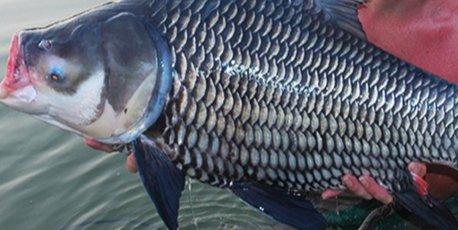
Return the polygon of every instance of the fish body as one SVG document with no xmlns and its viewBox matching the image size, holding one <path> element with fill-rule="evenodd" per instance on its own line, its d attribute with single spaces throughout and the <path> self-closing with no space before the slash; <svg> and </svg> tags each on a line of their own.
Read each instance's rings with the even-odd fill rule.
<svg viewBox="0 0 458 230">
<path fill-rule="evenodd" d="M 401 204 L 420 216 L 429 215 L 429 223 L 440 229 L 457 229 L 456 222 L 418 185 L 421 180 L 404 171 L 408 163 L 417 161 L 457 167 L 458 134 L 454 131 L 458 128 L 458 89 L 456 85 L 441 79 L 389 54 L 366 41 L 356 15 L 359 1 L 345 0 L 205 0 L 201 1 L 125 0 L 108 4 L 46 28 L 23 31 L 13 39 L 7 75 L 0 88 L 1 102 L 16 109 L 26 112 L 55 125 L 107 144 L 132 144 L 143 183 L 169 229 L 177 228 L 178 199 L 183 189 L 185 175 L 212 185 L 230 189 L 244 201 L 279 220 L 302 229 L 324 229 L 323 217 L 300 194 L 309 192 L 320 193 L 328 189 L 345 189 L 340 177 L 347 174 L 371 176 L 390 191 Z"/>
</svg>

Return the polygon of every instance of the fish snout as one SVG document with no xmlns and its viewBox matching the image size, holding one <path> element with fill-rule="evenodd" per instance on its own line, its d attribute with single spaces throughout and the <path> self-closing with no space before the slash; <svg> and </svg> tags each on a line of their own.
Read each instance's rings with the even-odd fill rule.
<svg viewBox="0 0 458 230">
<path fill-rule="evenodd" d="M 0 100 L 4 100 L 10 95 L 17 91 L 26 87 L 31 83 L 27 67 L 24 58 L 24 53 L 20 40 L 21 35 L 18 33 L 13 36 L 10 47 L 9 55 L 6 72 L 6 76 L 0 84 Z"/>
</svg>

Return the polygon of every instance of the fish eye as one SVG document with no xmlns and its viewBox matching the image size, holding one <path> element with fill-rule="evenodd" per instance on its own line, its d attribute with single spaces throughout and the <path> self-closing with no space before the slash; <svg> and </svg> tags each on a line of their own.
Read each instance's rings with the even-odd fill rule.
<svg viewBox="0 0 458 230">
<path fill-rule="evenodd" d="M 49 79 L 54 82 L 61 82 L 63 79 L 63 75 L 61 70 L 56 68 L 53 68 L 48 75 L 48 79 Z"/>
<path fill-rule="evenodd" d="M 56 81 L 56 82 L 61 80 L 61 76 L 57 75 L 58 74 L 51 73 L 49 77 L 51 80 Z"/>
</svg>

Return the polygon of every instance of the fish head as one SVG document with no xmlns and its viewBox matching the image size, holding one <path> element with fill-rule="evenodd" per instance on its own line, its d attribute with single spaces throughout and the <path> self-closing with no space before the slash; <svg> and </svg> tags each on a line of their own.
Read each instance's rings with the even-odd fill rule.
<svg viewBox="0 0 458 230">
<path fill-rule="evenodd" d="M 23 31 L 14 35 L 12 39 L 6 73 L 5 77 L 1 84 L 0 91 L 0 97 L 3 103 L 15 109 L 38 116 L 46 114 L 64 122 L 79 124 L 89 124 L 100 112 L 98 105 L 102 99 L 103 81 L 100 56 L 88 55 L 99 53 L 99 48 L 92 44 L 88 46 L 80 43 L 75 34 L 65 34 L 55 30 L 51 32 L 47 29 L 35 29 Z M 76 101 L 82 93 L 88 93 L 84 100 Z M 85 108 L 85 111 L 78 108 Z M 85 36 L 81 34 L 77 36 Z"/>
<path fill-rule="evenodd" d="M 109 13 L 87 14 L 43 28 L 25 30 L 13 35 L 5 77 L 0 85 L 0 102 L 12 108 L 32 115 L 44 121 L 88 138 L 109 144 L 128 143 L 137 137 L 156 121 L 164 106 L 165 99 L 171 87 L 170 54 L 162 38 L 152 25 L 133 14 L 124 12 L 120 13 L 109 11 Z"/>
</svg>

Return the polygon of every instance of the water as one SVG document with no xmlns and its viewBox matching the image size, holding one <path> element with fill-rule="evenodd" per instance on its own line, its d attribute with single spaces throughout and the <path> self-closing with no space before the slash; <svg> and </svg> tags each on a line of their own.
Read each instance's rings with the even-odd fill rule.
<svg viewBox="0 0 458 230">
<path fill-rule="evenodd" d="M 105 229 L 165 229 L 146 193 L 137 174 L 130 174 L 124 168 L 125 156 L 118 154 L 106 154 L 87 148 L 79 137 L 39 121 L 27 115 L 0 106 L 0 229 L 14 230 Z M 187 189 L 182 196 L 179 221 L 182 229 L 251 229 L 257 226 L 271 226 L 273 222 L 239 201 L 227 191 L 193 182 L 190 195 Z M 104 0 L 43 0 L 39 1 L 25 0 L 0 0 L 0 70 L 3 75 L 6 65 L 10 40 L 12 35 L 21 29 L 46 25 L 105 2 Z M 191 210 L 190 197 L 192 200 L 193 210 Z"/>
</svg>

